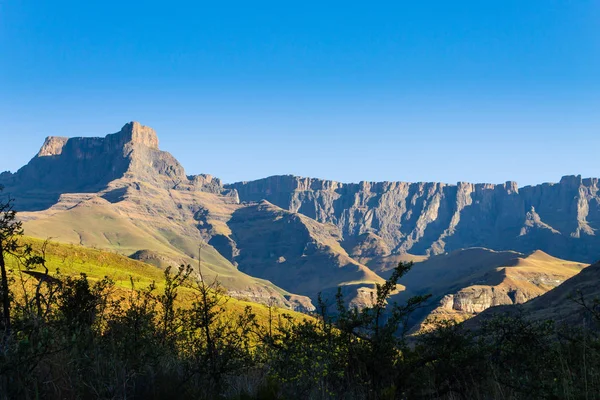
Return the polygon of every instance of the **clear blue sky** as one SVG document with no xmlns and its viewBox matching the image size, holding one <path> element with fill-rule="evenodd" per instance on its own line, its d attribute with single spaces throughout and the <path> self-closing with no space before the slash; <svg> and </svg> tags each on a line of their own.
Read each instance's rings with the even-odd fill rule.
<svg viewBox="0 0 600 400">
<path fill-rule="evenodd" d="M 600 4 L 597 0 L 405 1 L 383 2 L 284 1 L 270 2 L 164 2 L 0 0 L 0 170 L 15 170 L 35 155 L 46 135 L 99 136 L 118 131 L 123 124 L 133 119 L 157 129 L 162 148 L 177 156 L 189 173 L 211 173 L 229 182 L 287 173 L 346 181 L 374 180 L 502 182 L 513 179 L 523 185 L 557 180 L 566 173 L 600 177 Z"/>
</svg>

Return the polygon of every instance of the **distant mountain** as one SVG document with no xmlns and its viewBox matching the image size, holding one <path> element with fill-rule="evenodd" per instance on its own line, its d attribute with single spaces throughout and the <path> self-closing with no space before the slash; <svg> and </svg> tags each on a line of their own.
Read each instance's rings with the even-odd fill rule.
<svg viewBox="0 0 600 400">
<path fill-rule="evenodd" d="M 159 150 L 157 136 L 151 128 L 133 122 L 125 125 L 120 132 L 101 138 L 47 138 L 40 151 L 29 163 L 14 174 L 4 173 L 0 178 L 0 183 L 6 187 L 5 192 L 14 197 L 27 235 L 111 250 L 160 266 L 187 264 L 198 265 L 199 243 L 206 242 L 227 228 L 224 222 L 238 206 L 236 193 L 222 188 L 219 181 L 207 175 L 186 176 L 183 167 L 168 153 Z M 286 291 L 269 282 L 244 274 L 210 245 L 206 244 L 202 248 L 203 273 L 209 279 L 218 279 L 234 296 L 264 303 L 270 302 L 295 309 L 313 309 L 310 299 Z"/>
<path fill-rule="evenodd" d="M 466 248 L 483 246 L 498 252 L 513 250 L 527 254 L 539 249 L 556 257 L 586 262 L 600 257 L 600 241 L 596 234 L 600 221 L 600 202 L 597 179 L 563 178 L 560 183 L 520 188 L 514 183 L 500 185 L 385 182 L 350 184 L 289 176 L 276 176 L 257 181 L 225 185 L 210 175 L 186 175 L 185 170 L 171 154 L 160 150 L 157 134 L 150 128 L 131 121 L 118 132 L 102 138 L 47 138 L 35 157 L 15 173 L 0 173 L 0 182 L 15 199 L 27 234 L 41 238 L 52 237 L 56 240 L 112 250 L 160 267 L 184 263 L 197 264 L 199 243 L 204 243 L 202 253 L 204 274 L 210 278 L 218 278 L 234 296 L 303 309 L 313 309 L 306 295 L 314 301 L 320 291 L 330 297 L 340 287 L 350 304 L 363 305 L 370 302 L 374 284 L 388 276 L 400 260 L 420 262 L 414 273 L 439 259 L 426 260 L 432 256 Z M 456 264 L 453 253 L 439 265 L 439 271 L 454 271 L 457 275 L 452 282 L 441 273 L 425 277 L 439 295 L 456 294 L 471 285 L 461 280 L 467 272 Z M 482 271 L 501 265 L 484 262 L 473 267 Z M 406 284 L 406 294 L 418 288 Z M 522 257 L 518 253 L 508 252 L 507 257 Z M 565 278 L 573 270 L 566 267 Z M 457 281 L 455 286 L 442 286 Z"/>
<path fill-rule="evenodd" d="M 410 253 L 414 255 L 434 255 L 471 247 L 484 247 L 496 250 L 513 250 L 525 253 L 541 250 L 557 257 L 591 263 L 600 258 L 600 196 L 597 178 L 582 179 L 579 175 L 563 177 L 559 183 L 548 183 L 520 188 L 513 181 L 498 185 L 462 183 L 455 185 L 440 183 L 366 182 L 347 184 L 324 180 L 291 176 L 275 176 L 259 180 L 225 185 L 229 189 L 236 190 L 241 201 L 258 201 L 264 199 L 286 210 L 303 214 L 320 222 L 333 224 L 339 228 L 345 240 L 354 241 L 362 235 L 375 234 L 381 241 L 375 243 L 382 255 Z"/>
</svg>

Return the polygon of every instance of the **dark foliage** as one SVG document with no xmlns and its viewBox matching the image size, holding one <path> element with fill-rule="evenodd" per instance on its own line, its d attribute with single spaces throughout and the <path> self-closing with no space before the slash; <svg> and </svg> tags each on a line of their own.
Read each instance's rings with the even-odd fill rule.
<svg viewBox="0 0 600 400">
<path fill-rule="evenodd" d="M 21 270 L 2 278 L 7 302 L 2 315 L 2 346 L 0 354 L 0 399 L 78 399 L 82 398 L 125 399 L 501 399 L 600 399 L 600 339 L 596 333 L 600 315 L 600 301 L 588 301 L 581 295 L 573 298 L 589 314 L 584 328 L 557 326 L 550 322 L 531 322 L 526 315 L 500 316 L 488 320 L 475 334 L 452 322 L 440 322 L 434 331 L 414 337 L 408 335 L 409 317 L 428 297 L 414 297 L 405 304 L 390 304 L 388 300 L 396 290 L 398 281 L 413 265 L 400 263 L 388 282 L 376 286 L 371 306 L 361 309 L 346 307 L 340 291 L 337 297 L 337 313 L 328 314 L 329 305 L 319 302 L 318 313 L 302 321 L 284 315 L 259 324 L 250 306 L 236 315 L 226 310 L 227 297 L 218 284 L 194 279 L 191 266 L 166 270 L 161 291 L 153 284 L 146 288 L 117 289 L 109 278 L 93 282 L 84 274 L 74 278 L 50 273 L 45 266 L 44 246 L 40 255 L 19 244 L 20 227 L 9 205 L 3 208 L 0 228 L 3 247 L 2 257 L 18 257 Z M 12 296 L 8 289 L 19 286 L 24 295 Z M 179 300 L 184 290 L 188 299 L 184 308 Z"/>
</svg>

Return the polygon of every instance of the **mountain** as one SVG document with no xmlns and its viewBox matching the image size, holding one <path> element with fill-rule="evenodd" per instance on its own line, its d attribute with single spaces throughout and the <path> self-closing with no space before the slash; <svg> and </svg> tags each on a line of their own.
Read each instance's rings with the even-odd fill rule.
<svg viewBox="0 0 600 400">
<path fill-rule="evenodd" d="M 582 271 L 588 265 L 555 258 L 541 251 L 536 251 L 528 255 L 512 251 L 495 251 L 483 248 L 470 248 L 432 257 L 425 261 L 417 264 L 399 281 L 406 289 L 394 297 L 395 301 L 401 302 L 414 295 L 421 294 L 432 294 L 431 301 L 415 314 L 416 322 L 426 327 L 430 319 L 447 319 L 462 321 L 470 318 L 493 306 L 504 305 L 522 304 L 555 288 Z"/>
<path fill-rule="evenodd" d="M 547 183 L 519 188 L 515 182 L 500 184 L 482 184 L 460 183 L 453 185 L 442 183 L 366 182 L 347 184 L 324 180 L 291 176 L 275 176 L 255 181 L 235 183 L 224 187 L 236 191 L 241 201 L 258 201 L 264 199 L 286 210 L 303 214 L 320 222 L 333 224 L 339 228 L 345 240 L 355 241 L 363 235 L 375 234 L 382 242 L 377 245 L 381 252 L 392 254 L 435 255 L 471 247 L 484 247 L 496 250 L 513 250 L 524 253 L 540 250 L 560 258 L 590 263 L 600 259 L 600 236 L 596 234 L 600 226 L 600 197 L 597 178 L 583 179 L 579 176 L 565 176 L 557 183 Z"/>
<path fill-rule="evenodd" d="M 63 193 L 95 193 L 103 191 L 105 197 L 117 197 L 122 193 L 109 190 L 128 185 L 112 184 L 116 180 L 123 180 L 130 184 L 138 181 L 162 188 L 171 188 L 178 183 L 192 185 L 196 183 L 193 177 L 186 177 L 183 168 L 170 154 L 159 150 L 157 134 L 150 128 L 135 122 L 127 123 L 119 132 L 100 138 L 80 138 L 48 137 L 35 157 L 26 165 L 13 174 L 6 173 L 0 177 L 0 182 L 19 197 L 18 207 L 23 210 L 34 211 L 46 209 L 56 203 Z"/>
<path fill-rule="evenodd" d="M 481 280 L 484 287 L 498 291 L 503 282 L 520 281 L 507 289 L 504 298 L 514 291 L 529 299 L 552 287 L 517 279 L 500 271 L 517 271 L 511 260 L 542 257 L 539 249 L 555 257 L 586 262 L 600 257 L 597 231 L 600 220 L 599 180 L 565 176 L 560 183 L 518 188 L 514 182 L 501 185 L 385 182 L 350 184 L 289 176 L 277 176 L 255 181 L 225 185 L 211 175 L 187 175 L 182 165 L 170 154 L 160 150 L 157 134 L 150 128 L 133 121 L 115 133 L 99 138 L 73 138 L 49 137 L 31 161 L 15 173 L 0 173 L 0 184 L 15 198 L 27 235 L 110 250 L 161 267 L 180 264 L 198 265 L 200 243 L 204 276 L 220 280 L 233 296 L 310 311 L 320 292 L 330 297 L 341 287 L 349 303 L 361 306 L 370 303 L 374 285 L 388 276 L 399 261 L 417 261 L 417 267 L 401 283 L 399 297 L 429 289 L 440 302 L 447 294 L 461 298 Z M 546 260 L 544 265 L 562 264 L 558 280 L 570 277 L 578 267 Z M 445 309 L 458 301 L 446 301 Z M 486 247 L 494 250 L 468 249 L 474 247 Z M 542 273 L 551 276 L 554 272 L 544 269 Z"/>
<path fill-rule="evenodd" d="M 228 224 L 237 247 L 236 261 L 242 270 L 250 275 L 266 279 L 292 292 L 304 294 L 315 299 L 320 292 L 333 299 L 338 287 L 342 288 L 344 293 L 350 296 L 350 303 L 360 306 L 369 304 L 373 283 L 383 283 L 383 279 L 368 268 L 350 257 L 341 245 L 342 238 L 336 226 L 322 224 L 303 215 L 286 211 L 267 202 L 263 201 L 239 209 L 234 213 Z"/>
<path fill-rule="evenodd" d="M 102 138 L 47 138 L 37 155 L 26 165 L 13 174 L 4 173 L 0 178 L 0 184 L 5 185 L 5 192 L 14 197 L 27 234 L 39 238 L 50 237 L 58 241 L 110 250 L 160 266 L 185 264 L 198 265 L 199 243 L 207 242 L 227 229 L 224 221 L 239 206 L 235 192 L 221 188 L 220 182 L 208 175 L 186 176 L 183 168 L 170 153 L 159 150 L 156 132 L 133 121 L 127 124 L 118 132 Z M 244 274 L 209 244 L 204 244 L 202 251 L 202 266 L 205 277 L 219 280 L 229 291 L 230 295 L 263 303 L 272 302 L 285 307 L 311 310 L 313 306 L 308 298 L 291 293 L 263 280 Z"/>
</svg>

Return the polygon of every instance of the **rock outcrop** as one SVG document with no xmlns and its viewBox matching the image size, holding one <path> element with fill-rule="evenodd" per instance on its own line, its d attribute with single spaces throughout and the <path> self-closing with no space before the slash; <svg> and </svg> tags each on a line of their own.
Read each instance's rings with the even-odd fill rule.
<svg viewBox="0 0 600 400">
<path fill-rule="evenodd" d="M 537 251 L 527 255 L 511 251 L 498 252 L 482 248 L 471 248 L 433 257 L 414 266 L 412 270 L 399 281 L 407 289 L 396 296 L 396 300 L 403 301 L 416 294 L 431 294 L 432 298 L 428 305 L 414 314 L 422 328 L 434 319 L 449 319 L 461 321 L 472 317 L 492 307 L 503 305 L 522 304 L 553 289 L 585 268 L 587 264 L 562 260 L 551 256 L 541 251 Z"/>
<path fill-rule="evenodd" d="M 351 241 L 367 234 L 375 234 L 383 240 L 393 254 L 435 255 L 462 248 L 481 246 L 498 250 L 513 250 L 528 252 L 540 249 L 561 258 L 590 262 L 600 258 L 600 236 L 596 234 L 600 226 L 600 198 L 597 178 L 583 179 L 579 176 L 564 176 L 559 183 L 548 183 L 520 188 L 514 181 L 501 184 L 475 184 L 460 182 L 455 185 L 441 183 L 363 182 L 356 184 L 344 184 L 332 181 L 291 176 L 275 176 L 256 181 L 235 183 L 224 187 L 236 190 L 241 201 L 259 201 L 263 199 L 290 211 L 300 213 L 321 222 L 334 224 L 340 229 L 345 239 Z"/>
<path fill-rule="evenodd" d="M 597 321 L 590 312 L 582 303 L 591 308 L 596 308 L 595 303 L 600 297 L 600 262 L 583 269 L 580 273 L 573 276 L 560 285 L 539 296 L 532 299 L 517 307 L 506 305 L 490 308 L 466 322 L 465 324 L 468 329 L 476 330 L 486 321 L 498 315 L 509 314 L 519 314 L 531 320 L 538 321 L 545 321 L 552 320 L 559 324 L 565 324 L 571 327 L 583 326 L 598 330 L 599 328 Z"/>
<path fill-rule="evenodd" d="M 65 137 L 55 137 L 51 136 L 46 138 L 44 143 L 38 153 L 37 157 L 57 156 L 61 154 L 64 146 L 69 139 Z"/>
</svg>

